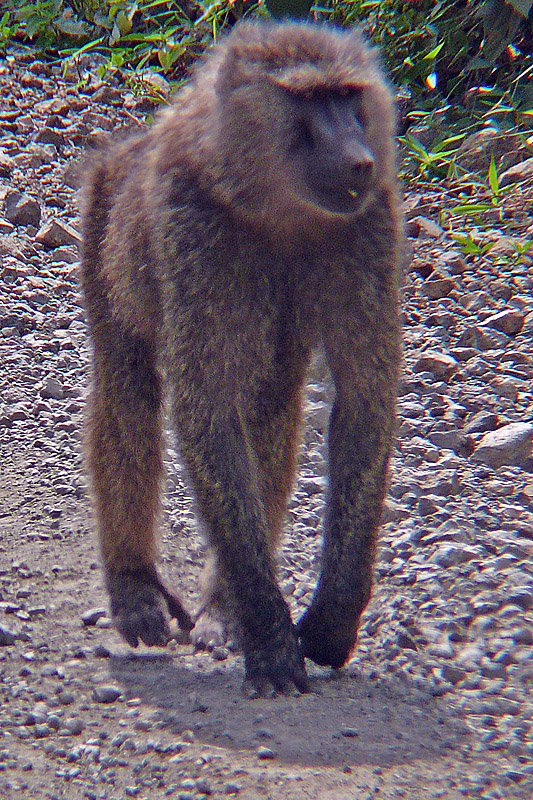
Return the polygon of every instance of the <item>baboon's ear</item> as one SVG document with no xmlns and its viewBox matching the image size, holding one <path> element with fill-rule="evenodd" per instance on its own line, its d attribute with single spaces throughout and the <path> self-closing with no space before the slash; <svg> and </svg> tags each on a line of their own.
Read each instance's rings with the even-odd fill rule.
<svg viewBox="0 0 533 800">
<path fill-rule="evenodd" d="M 240 23 L 220 47 L 224 51 L 218 71 L 216 83 L 216 92 L 222 98 L 227 96 L 234 89 L 256 81 L 260 75 L 264 73 L 265 66 L 264 61 L 263 26 L 246 23 Z"/>
</svg>

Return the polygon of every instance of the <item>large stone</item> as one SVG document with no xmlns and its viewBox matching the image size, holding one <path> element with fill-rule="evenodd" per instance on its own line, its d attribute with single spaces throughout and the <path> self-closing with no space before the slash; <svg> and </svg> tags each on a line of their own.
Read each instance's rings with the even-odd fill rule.
<svg viewBox="0 0 533 800">
<path fill-rule="evenodd" d="M 515 309 L 507 309 L 485 319 L 483 324 L 488 327 L 502 332 L 510 336 L 518 334 L 522 329 L 524 322 L 524 315 L 519 311 Z"/>
<path fill-rule="evenodd" d="M 6 218 L 13 224 L 17 226 L 25 226 L 32 225 L 36 227 L 40 224 L 41 210 L 38 201 L 24 193 L 20 193 L 16 189 L 8 192 L 5 198 L 4 208 Z"/>
<path fill-rule="evenodd" d="M 16 163 L 8 154 L 1 150 L 0 151 L 0 177 L 9 177 L 15 168 Z"/>
<path fill-rule="evenodd" d="M 488 433 L 483 437 L 472 455 L 473 460 L 496 468 L 505 465 L 521 465 L 530 457 L 533 449 L 533 423 L 512 423 L 496 430 Z"/>
<path fill-rule="evenodd" d="M 34 137 L 35 142 L 43 144 L 52 144 L 58 149 L 66 143 L 65 135 L 61 132 L 50 126 L 45 126 L 36 133 Z"/>
<path fill-rule="evenodd" d="M 525 180 L 530 180 L 533 176 L 533 158 L 528 158 L 504 171 L 500 176 L 499 182 L 499 186 L 502 187 Z"/>
<path fill-rule="evenodd" d="M 473 547 L 465 545 L 460 546 L 453 544 L 444 544 L 439 546 L 435 553 L 429 559 L 430 562 L 434 562 L 443 568 L 454 567 L 480 557 L 480 553 Z"/>
<path fill-rule="evenodd" d="M 432 351 L 428 350 L 421 355 L 414 365 L 414 372 L 420 372 L 427 371 L 432 373 L 435 377 L 440 377 L 445 379 L 450 377 L 456 370 L 458 366 L 457 362 L 452 356 L 436 351 Z"/>
<path fill-rule="evenodd" d="M 77 246 L 81 245 L 82 237 L 80 233 L 70 225 L 62 220 L 54 219 L 50 219 L 40 228 L 35 237 L 36 241 L 48 248 L 54 248 L 62 246 L 76 245 Z"/>
<path fill-rule="evenodd" d="M 430 219 L 422 216 L 417 216 L 408 221 L 407 226 L 407 235 L 412 238 L 439 238 L 444 236 L 444 231 L 437 223 Z"/>
<path fill-rule="evenodd" d="M 438 278 L 425 280 L 422 285 L 422 293 L 431 300 L 436 300 L 447 296 L 455 287 L 454 279 L 443 277 Z"/>
<path fill-rule="evenodd" d="M 498 415 L 495 413 L 482 410 L 468 417 L 468 419 L 463 430 L 464 434 L 481 433 L 495 430 L 498 425 Z"/>
</svg>

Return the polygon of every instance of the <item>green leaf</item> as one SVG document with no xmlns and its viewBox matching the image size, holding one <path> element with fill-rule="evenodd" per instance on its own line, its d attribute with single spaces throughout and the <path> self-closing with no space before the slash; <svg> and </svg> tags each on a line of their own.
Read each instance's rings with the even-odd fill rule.
<svg viewBox="0 0 533 800">
<path fill-rule="evenodd" d="M 130 17 L 123 11 L 125 10 L 120 10 L 116 16 L 115 23 L 119 27 L 121 37 L 124 36 L 130 32 L 132 27 L 132 23 Z"/>
<path fill-rule="evenodd" d="M 111 55 L 111 61 L 112 65 L 119 68 L 122 67 L 125 62 L 124 52 L 119 51 L 114 51 Z"/>
<path fill-rule="evenodd" d="M 480 250 L 479 246 L 475 242 L 470 234 L 467 235 L 459 234 L 452 235 L 452 237 L 455 241 L 461 248 L 464 254 L 478 254 Z"/>
<path fill-rule="evenodd" d="M 426 159 L 428 156 L 427 150 L 424 147 L 419 141 L 409 134 L 408 133 L 406 137 L 405 137 L 408 144 L 414 153 Z"/>
<path fill-rule="evenodd" d="M 78 37 L 85 36 L 89 33 L 90 29 L 89 25 L 88 25 L 82 21 L 78 21 L 69 19 L 62 18 L 56 21 L 56 23 L 58 30 L 65 34 Z"/>
<path fill-rule="evenodd" d="M 454 136 L 448 137 L 443 140 L 435 145 L 432 146 L 432 153 L 442 153 L 445 147 L 456 142 L 464 140 L 466 134 L 459 134 Z M 456 152 L 458 148 L 451 150 L 447 151 L 446 156 Z"/>
<path fill-rule="evenodd" d="M 493 210 L 492 205 L 487 203 L 468 203 L 455 206 L 451 209 L 452 214 L 477 214 L 482 213 Z"/>
<path fill-rule="evenodd" d="M 488 181 L 493 195 L 497 195 L 499 191 L 499 179 L 494 158 L 492 154 L 488 174 Z"/>
<path fill-rule="evenodd" d="M 439 44 L 432 50 L 423 57 L 423 60 L 433 60 L 439 54 L 441 50 L 444 46 L 444 42 L 442 42 Z"/>
</svg>

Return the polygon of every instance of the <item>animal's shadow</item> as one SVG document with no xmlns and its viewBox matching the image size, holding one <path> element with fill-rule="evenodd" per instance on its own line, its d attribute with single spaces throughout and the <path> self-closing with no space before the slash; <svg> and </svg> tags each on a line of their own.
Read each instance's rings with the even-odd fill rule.
<svg viewBox="0 0 533 800">
<path fill-rule="evenodd" d="M 205 668 L 188 655 L 185 666 L 180 665 L 180 657 L 163 654 L 131 654 L 111 656 L 110 672 L 128 697 L 137 697 L 160 711 L 161 721 L 178 734 L 190 728 L 203 743 L 236 750 L 253 752 L 260 744 L 275 751 L 279 761 L 304 765 L 345 766 L 367 764 L 387 766 L 419 759 L 432 760 L 457 748 L 465 740 L 465 724 L 448 709 L 444 701 L 417 693 L 397 678 L 377 680 L 355 674 L 355 669 L 346 669 L 332 676 L 331 672 L 308 665 L 313 692 L 302 696 L 281 696 L 255 700 L 244 697 L 241 690 L 244 675 L 240 659 L 232 659 L 233 663 Z"/>
</svg>

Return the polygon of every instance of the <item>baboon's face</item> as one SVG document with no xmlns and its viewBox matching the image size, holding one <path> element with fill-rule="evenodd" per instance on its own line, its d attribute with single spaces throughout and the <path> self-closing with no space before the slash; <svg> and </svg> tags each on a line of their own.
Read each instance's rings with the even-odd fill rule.
<svg viewBox="0 0 533 800">
<path fill-rule="evenodd" d="M 343 214 L 353 214 L 363 209 L 371 191 L 375 167 L 374 157 L 366 138 L 366 122 L 362 99 L 362 89 L 348 89 L 339 91 L 315 93 L 309 96 L 289 95 L 287 99 L 291 109 L 292 127 L 287 143 L 287 163 L 295 184 L 296 192 L 303 199 L 328 212 Z"/>
</svg>

